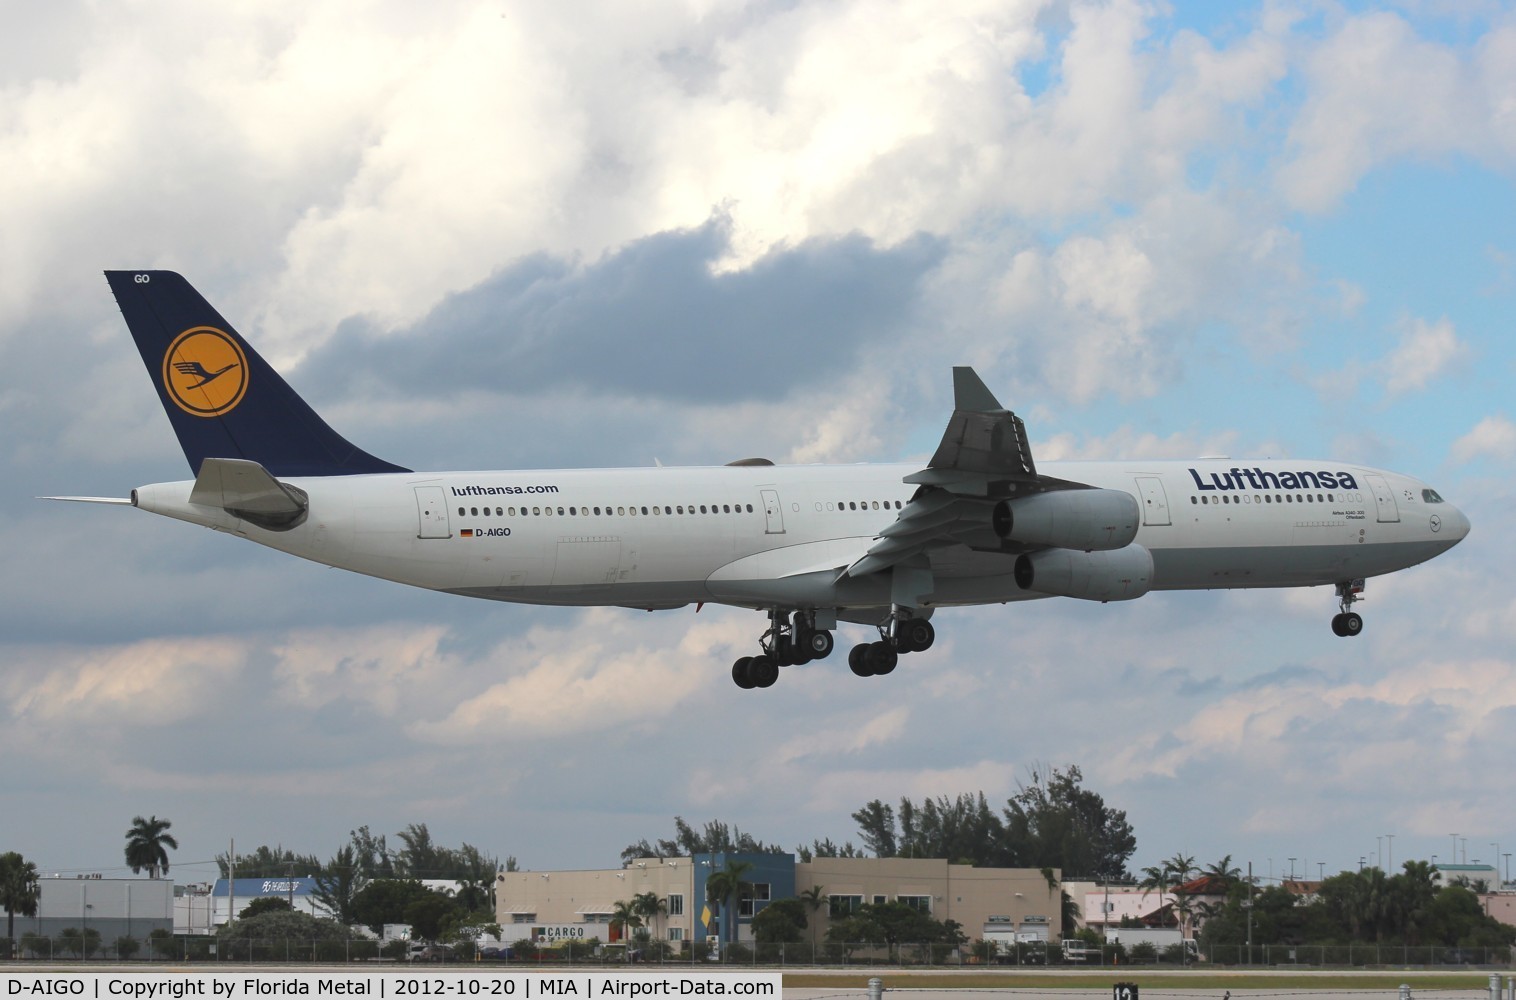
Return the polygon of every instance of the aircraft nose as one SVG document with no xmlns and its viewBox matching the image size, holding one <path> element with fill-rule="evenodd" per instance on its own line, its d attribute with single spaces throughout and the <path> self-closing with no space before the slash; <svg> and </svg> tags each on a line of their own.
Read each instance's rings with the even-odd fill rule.
<svg viewBox="0 0 1516 1000">
<path fill-rule="evenodd" d="M 1448 510 L 1442 518 L 1441 533 L 1450 543 L 1457 543 L 1466 537 L 1471 529 L 1471 521 L 1461 510 L 1448 504 Z"/>
</svg>

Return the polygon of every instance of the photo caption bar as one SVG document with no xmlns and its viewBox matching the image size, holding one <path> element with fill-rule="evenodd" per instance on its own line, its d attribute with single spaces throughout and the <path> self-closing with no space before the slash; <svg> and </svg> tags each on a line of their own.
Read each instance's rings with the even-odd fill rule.
<svg viewBox="0 0 1516 1000">
<path fill-rule="evenodd" d="M 419 973 L 357 971 L 323 972 L 259 970 L 235 972 L 177 968 L 170 970 L 73 973 L 4 973 L 3 1000 L 53 997 L 92 1000 L 182 1000 L 193 997 L 245 1000 L 285 997 L 366 997 L 378 1000 L 415 1000 L 419 998 L 508 998 L 512 1000 L 596 1000 L 601 997 L 640 998 L 720 996 L 770 998 L 782 995 L 782 976 L 779 972 L 695 970 L 684 972 L 642 972 L 564 971 L 560 973 L 443 971 Z"/>
</svg>

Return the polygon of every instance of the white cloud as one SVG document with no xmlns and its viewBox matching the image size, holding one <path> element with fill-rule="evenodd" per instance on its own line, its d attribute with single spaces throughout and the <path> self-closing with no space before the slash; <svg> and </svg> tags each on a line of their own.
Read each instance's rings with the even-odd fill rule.
<svg viewBox="0 0 1516 1000">
<path fill-rule="evenodd" d="M 1293 207 L 1316 212 L 1328 210 L 1369 171 L 1389 159 L 1405 156 L 1431 157 L 1459 151 L 1482 152 L 1489 119 L 1482 90 L 1476 86 L 1467 64 L 1450 47 L 1420 38 L 1400 13 L 1378 11 L 1344 18 L 1306 61 L 1307 98 L 1289 132 L 1290 158 L 1279 171 L 1279 187 Z"/>
<path fill-rule="evenodd" d="M 1451 456 L 1456 463 L 1463 464 L 1484 457 L 1505 461 L 1516 458 L 1516 424 L 1502 414 L 1494 414 L 1482 418 L 1475 427 L 1454 442 L 1451 448 Z"/>
<path fill-rule="evenodd" d="M 1391 396 L 1422 389 L 1469 355 L 1469 348 L 1457 336 L 1450 321 L 1445 317 L 1433 324 L 1419 319 L 1410 322 L 1397 347 L 1381 362 L 1386 390 Z"/>
</svg>

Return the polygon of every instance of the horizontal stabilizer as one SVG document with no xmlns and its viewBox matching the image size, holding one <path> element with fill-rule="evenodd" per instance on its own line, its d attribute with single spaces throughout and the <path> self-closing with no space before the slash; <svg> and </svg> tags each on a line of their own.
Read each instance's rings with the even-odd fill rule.
<svg viewBox="0 0 1516 1000">
<path fill-rule="evenodd" d="M 190 503 L 219 508 L 261 527 L 273 530 L 287 530 L 302 521 L 308 509 L 308 500 L 304 491 L 280 482 L 258 463 L 242 459 L 205 458 L 189 499 Z"/>
<path fill-rule="evenodd" d="M 36 498 L 38 499 L 60 501 L 114 505 L 133 505 L 133 501 L 129 498 L 94 497 L 80 496 L 48 496 Z"/>
</svg>

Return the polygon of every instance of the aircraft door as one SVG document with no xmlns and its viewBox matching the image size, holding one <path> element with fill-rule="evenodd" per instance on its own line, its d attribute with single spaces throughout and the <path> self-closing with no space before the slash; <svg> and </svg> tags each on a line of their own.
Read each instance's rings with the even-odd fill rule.
<svg viewBox="0 0 1516 1000">
<path fill-rule="evenodd" d="M 766 519 L 766 534 L 780 534 L 785 533 L 783 521 L 782 507 L 776 489 L 762 489 L 760 491 Z"/>
<path fill-rule="evenodd" d="M 1160 477 L 1141 476 L 1136 478 L 1143 509 L 1143 525 L 1171 525 L 1171 518 L 1166 493 Z"/>
<path fill-rule="evenodd" d="M 1398 509 L 1393 493 L 1384 477 L 1377 475 L 1366 475 L 1365 480 L 1374 496 L 1377 510 L 1377 520 L 1381 523 L 1391 523 L 1400 521 Z"/>
<path fill-rule="evenodd" d="M 419 519 L 418 538 L 452 538 L 452 533 L 443 488 L 438 486 L 421 486 L 415 488 Z"/>
</svg>

